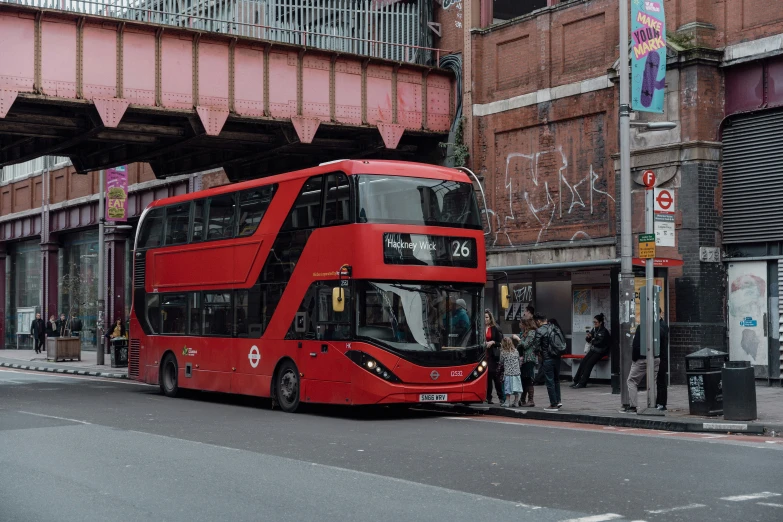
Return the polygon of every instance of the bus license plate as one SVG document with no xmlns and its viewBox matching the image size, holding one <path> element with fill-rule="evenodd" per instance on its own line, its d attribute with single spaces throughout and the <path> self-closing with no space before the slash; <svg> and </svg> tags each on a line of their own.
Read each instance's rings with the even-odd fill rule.
<svg viewBox="0 0 783 522">
<path fill-rule="evenodd" d="M 447 394 L 420 394 L 419 402 L 443 402 L 447 401 Z"/>
</svg>

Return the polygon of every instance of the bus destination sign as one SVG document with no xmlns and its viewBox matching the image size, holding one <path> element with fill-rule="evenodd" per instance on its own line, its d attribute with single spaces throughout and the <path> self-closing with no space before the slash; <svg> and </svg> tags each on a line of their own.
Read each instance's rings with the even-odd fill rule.
<svg viewBox="0 0 783 522">
<path fill-rule="evenodd" d="M 384 264 L 432 266 L 447 266 L 467 268 L 477 268 L 476 243 L 475 239 L 471 238 L 399 233 L 384 233 L 383 239 L 384 257 Z"/>
</svg>

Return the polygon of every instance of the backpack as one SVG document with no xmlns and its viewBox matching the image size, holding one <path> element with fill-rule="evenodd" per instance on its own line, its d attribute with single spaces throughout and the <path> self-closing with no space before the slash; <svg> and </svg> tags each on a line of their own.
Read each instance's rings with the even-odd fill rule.
<svg viewBox="0 0 783 522">
<path fill-rule="evenodd" d="M 552 356 L 556 357 L 560 357 L 566 353 L 567 347 L 565 338 L 562 331 L 558 328 L 552 325 L 549 330 L 548 341 L 549 350 Z"/>
</svg>

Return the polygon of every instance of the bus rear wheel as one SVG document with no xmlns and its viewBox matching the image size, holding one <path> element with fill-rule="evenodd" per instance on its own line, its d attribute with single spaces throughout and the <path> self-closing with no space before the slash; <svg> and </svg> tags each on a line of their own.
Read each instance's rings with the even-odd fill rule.
<svg viewBox="0 0 783 522">
<path fill-rule="evenodd" d="M 276 392 L 276 398 L 282 410 L 288 413 L 292 413 L 296 411 L 300 402 L 300 382 L 298 370 L 293 362 L 289 361 L 284 361 L 277 373 Z"/>
<path fill-rule="evenodd" d="M 160 373 L 160 387 L 163 394 L 169 397 L 176 397 L 179 391 L 178 384 L 178 367 L 176 359 L 172 354 L 167 354 L 161 364 Z"/>
</svg>

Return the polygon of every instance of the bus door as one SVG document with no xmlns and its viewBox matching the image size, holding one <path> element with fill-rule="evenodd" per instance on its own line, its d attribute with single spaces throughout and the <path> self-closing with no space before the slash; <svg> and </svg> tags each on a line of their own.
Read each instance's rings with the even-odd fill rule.
<svg viewBox="0 0 783 522">
<path fill-rule="evenodd" d="M 332 288 L 339 284 L 337 281 L 325 281 L 311 287 L 309 294 L 311 299 L 308 313 L 300 312 L 297 317 L 300 329 L 307 331 L 302 340 L 298 364 L 305 380 L 329 382 L 348 382 L 352 363 L 345 357 L 346 343 L 351 340 L 350 306 L 346 306 L 344 312 L 335 312 L 332 308 Z M 350 293 L 346 287 L 346 302 L 350 302 Z"/>
</svg>

